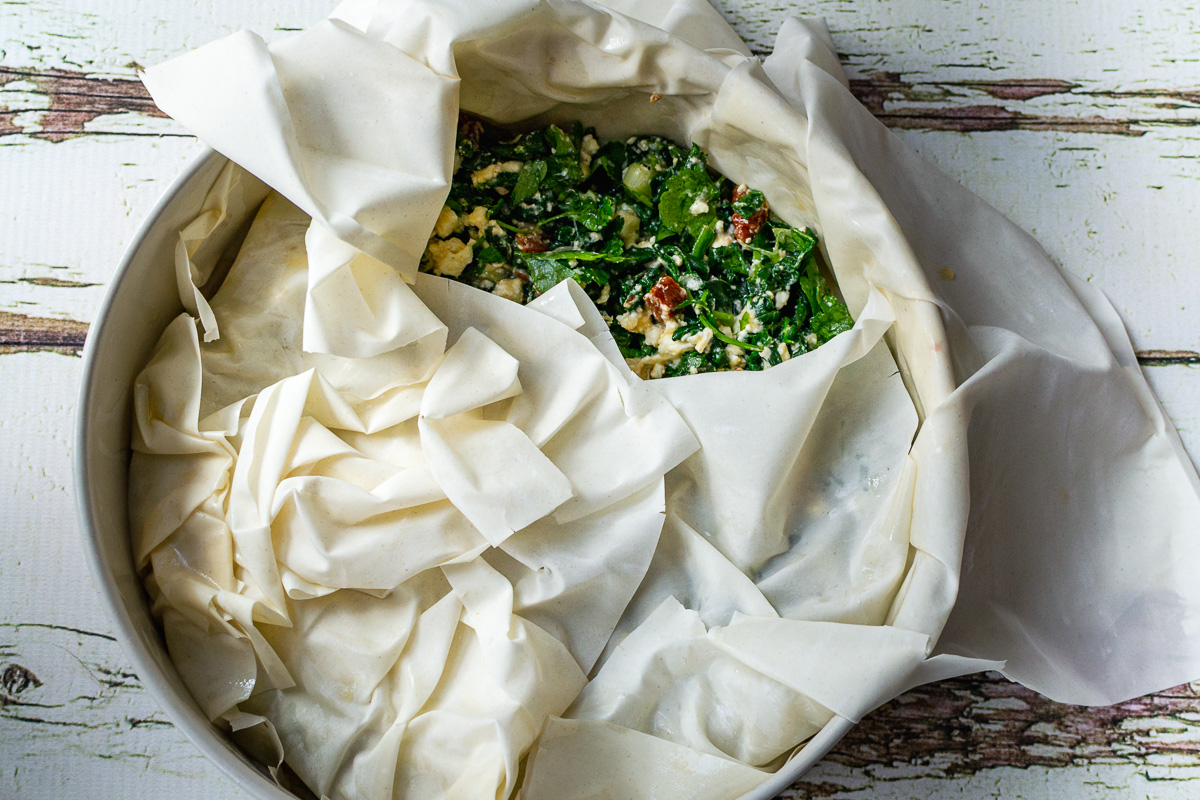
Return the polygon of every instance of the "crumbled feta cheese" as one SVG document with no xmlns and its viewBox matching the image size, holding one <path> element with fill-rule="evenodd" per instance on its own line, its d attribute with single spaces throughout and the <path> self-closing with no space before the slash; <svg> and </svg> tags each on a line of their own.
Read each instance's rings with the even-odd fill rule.
<svg viewBox="0 0 1200 800">
<path fill-rule="evenodd" d="M 715 226 L 715 236 L 713 242 L 713 247 L 721 247 L 728 246 L 734 243 L 735 239 L 732 235 L 726 228 L 724 221 L 718 220 Z"/>
<path fill-rule="evenodd" d="M 786 305 L 790 298 L 790 292 L 787 290 L 783 290 L 775 293 L 774 298 L 774 302 L 776 310 L 782 310 Z"/>
<path fill-rule="evenodd" d="M 650 311 L 644 304 L 638 308 L 619 315 L 616 318 L 617 323 L 623 328 L 628 331 L 636 333 L 643 333 L 650 328 L 652 324 Z"/>
<path fill-rule="evenodd" d="M 498 162 L 473 172 L 472 175 L 472 181 L 473 185 L 477 186 L 491 182 L 502 173 L 506 173 L 519 172 L 522 166 L 522 162 L 514 160 L 505 162 Z"/>
<path fill-rule="evenodd" d="M 443 206 L 440 212 L 434 227 L 434 234 L 438 237 L 443 239 L 462 229 L 457 213 L 452 210 L 449 206 Z"/>
<path fill-rule="evenodd" d="M 736 326 L 736 333 L 743 333 L 752 334 L 760 332 L 763 330 L 762 324 L 755 314 L 752 308 L 747 307 L 737 318 L 735 322 Z"/>
<path fill-rule="evenodd" d="M 734 345 L 726 345 L 726 352 L 729 359 L 731 369 L 738 369 L 744 366 L 745 362 L 744 355 L 745 351 L 741 348 Z"/>
<path fill-rule="evenodd" d="M 714 337 L 712 330 L 706 327 L 700 331 L 683 338 L 689 342 L 695 351 L 701 353 L 706 353 L 710 350 Z"/>
<path fill-rule="evenodd" d="M 522 283 L 519 278 L 511 278 L 498 281 L 492 291 L 494 295 L 520 303 L 524 298 L 524 293 Z"/>
<path fill-rule="evenodd" d="M 584 175 L 589 175 L 591 170 L 591 162 L 593 157 L 599 149 L 599 144 L 592 134 L 588 134 L 583 137 L 580 148 L 580 165 Z"/>
<path fill-rule="evenodd" d="M 694 216 L 698 216 L 706 213 L 710 210 L 708 204 L 702 199 L 697 198 L 691 205 L 689 208 L 689 212 Z"/>
<path fill-rule="evenodd" d="M 669 320 L 662 328 L 657 344 L 660 356 L 668 360 L 674 360 L 678 358 L 684 353 L 694 349 L 694 345 L 685 337 L 675 340 L 674 335 L 679 326 L 679 322 L 675 320 Z"/>
<path fill-rule="evenodd" d="M 672 260 L 676 266 L 683 266 L 683 257 L 677 253 L 672 256 Z"/>
<path fill-rule="evenodd" d="M 684 336 L 677 340 L 673 336 L 680 326 L 679 320 L 671 320 L 661 325 L 653 323 L 649 315 L 643 307 L 644 318 L 635 312 L 628 312 L 617 317 L 617 322 L 628 331 L 644 334 L 646 345 L 656 348 L 657 352 L 651 355 L 639 358 L 627 358 L 626 362 L 635 373 L 643 378 L 661 377 L 667 365 L 676 364 L 684 353 L 694 350 L 706 352 L 712 341 L 712 332 L 705 328 L 701 333 Z"/>
<path fill-rule="evenodd" d="M 791 356 L 790 350 L 787 344 L 783 342 L 780 342 L 777 347 L 777 351 L 783 361 L 790 360 Z"/>
<path fill-rule="evenodd" d="M 813 349 L 817 347 L 819 343 L 818 336 L 814 333 L 810 332 L 810 333 L 806 335 L 805 340 L 806 345 L 811 349 Z"/>
<path fill-rule="evenodd" d="M 699 292 L 703 287 L 703 281 L 695 274 L 690 273 L 684 276 L 683 283 L 684 287 L 690 292 Z"/>
<path fill-rule="evenodd" d="M 466 266 L 473 261 L 473 251 L 470 245 L 457 238 L 440 239 L 436 239 L 429 242 L 427 250 L 434 273 L 450 277 L 458 277 Z"/>
<path fill-rule="evenodd" d="M 475 229 L 475 237 L 483 236 L 484 229 L 488 226 L 489 218 L 488 208 L 482 206 L 476 206 L 466 218 L 465 223 L 469 226 Z"/>
</svg>

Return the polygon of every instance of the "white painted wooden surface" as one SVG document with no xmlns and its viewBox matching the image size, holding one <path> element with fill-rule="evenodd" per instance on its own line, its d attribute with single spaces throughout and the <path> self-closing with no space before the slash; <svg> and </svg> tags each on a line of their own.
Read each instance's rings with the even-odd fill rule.
<svg viewBox="0 0 1200 800">
<path fill-rule="evenodd" d="M 140 687 L 97 604 L 82 558 L 71 499 L 70 442 L 82 337 L 127 242 L 159 194 L 200 148 L 171 121 L 158 116 L 135 82 L 136 65 L 154 63 L 245 26 L 271 38 L 319 19 L 335 4 L 326 0 L 0 0 L 0 452 L 6 455 L 0 470 L 0 798 L 236 798 L 244 795 L 184 740 Z M 719 0 L 720 7 L 756 50 L 766 53 L 782 19 L 793 12 L 827 17 L 859 98 L 911 145 L 1036 235 L 1060 264 L 1101 286 L 1115 302 L 1142 357 L 1144 369 L 1194 456 L 1200 455 L 1200 261 L 1195 219 L 1200 209 L 1200 20 L 1193 3 L 1029 0 L 812 0 Z M 848 798 L 1192 798 L 1200 795 L 1200 686 L 1182 687 L 1109 710 L 1060 707 L 991 676 L 920 689 L 877 712 L 788 796 Z"/>
</svg>

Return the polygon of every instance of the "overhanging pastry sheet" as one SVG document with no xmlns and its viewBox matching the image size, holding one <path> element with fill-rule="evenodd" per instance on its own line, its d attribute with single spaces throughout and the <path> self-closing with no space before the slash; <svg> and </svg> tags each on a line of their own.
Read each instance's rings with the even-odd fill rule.
<svg viewBox="0 0 1200 800">
<path fill-rule="evenodd" d="M 232 160 L 182 239 L 177 267 L 183 307 L 137 382 L 130 506 L 136 554 L 173 658 L 203 709 L 274 767 L 283 759 L 317 794 L 339 797 L 653 797 L 667 785 L 733 798 L 755 787 L 834 717 L 852 720 L 917 683 L 992 667 L 1067 702 L 1111 702 L 1198 676 L 1197 475 L 1140 374 L 1115 314 L 1095 289 L 1061 274 L 1028 236 L 902 146 L 851 97 L 823 24 L 791 19 L 761 65 L 711 8 L 697 0 L 601 6 L 562 0 L 350 1 L 329 20 L 275 45 L 243 32 L 146 73 L 155 102 Z M 527 307 L 415 270 L 448 188 L 459 108 L 517 128 L 580 120 L 608 139 L 652 132 L 703 146 L 723 174 L 761 189 L 784 221 L 814 229 L 856 323 L 851 331 L 769 370 L 641 381 L 628 370 L 595 306 L 569 280 Z M 241 168 L 272 188 L 219 292 L 204 297 L 204 268 L 191 259 L 260 188 Z M 639 778 L 594 784 L 618 758 Z"/>
</svg>

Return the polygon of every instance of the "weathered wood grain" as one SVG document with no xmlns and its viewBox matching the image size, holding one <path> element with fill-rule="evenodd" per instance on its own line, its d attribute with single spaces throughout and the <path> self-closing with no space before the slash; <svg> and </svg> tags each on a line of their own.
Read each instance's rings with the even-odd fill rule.
<svg viewBox="0 0 1200 800">
<path fill-rule="evenodd" d="M 84 344 L 89 325 L 85 321 L 27 316 L 0 310 L 0 353 L 31 352 L 50 350 L 76 356 Z M 1200 365 L 1200 352 L 1185 350 L 1146 350 L 1137 352 L 1138 362 L 1144 366 Z M 60 287 L 89 286 L 96 285 L 67 281 L 27 279 L 27 283 Z"/>
<path fill-rule="evenodd" d="M 853 729 L 825 760 L 784 794 L 783 798 L 848 798 L 866 774 L 873 798 L 887 793 L 887 783 L 905 784 L 909 776 L 919 772 L 931 781 L 962 785 L 988 773 L 1039 770 L 1044 774 L 1068 768 L 1076 772 L 1120 764 L 1135 767 L 1144 781 L 1157 772 L 1156 779 L 1176 784 L 1180 797 L 1192 797 L 1200 781 L 1200 684 L 1184 685 L 1103 709 L 1061 705 L 992 673 L 965 677 L 915 689 L 872 713 Z M 1110 797 L 1130 787 L 1110 786 L 1098 796 Z M 915 796 L 910 785 L 899 796 Z"/>
<path fill-rule="evenodd" d="M 1105 82 L 1123 89 L 1195 85 L 1197 57 L 1190 45 L 1199 28 L 1192 4 L 1157 1 L 1137 4 L 1087 0 L 1065 6 L 1056 0 L 942 0 L 938 2 L 865 2 L 858 0 L 712 0 L 756 51 L 769 52 L 781 21 L 790 15 L 825 16 L 853 77 L 885 69 L 899 71 L 913 79 L 984 79 L 1049 76 L 1084 84 Z M 133 64 L 152 64 L 245 27 L 269 38 L 314 23 L 335 7 L 338 0 L 202 0 L 23 0 L 2 5 L 9 19 L 0 18 L 0 45 L 6 65 L 17 67 L 82 69 L 93 74 L 130 77 Z"/>
<path fill-rule="evenodd" d="M 1200 351 L 1200 330 L 1191 311 L 1200 305 L 1200 285 L 1189 277 L 1200 269 L 1200 252 L 1193 247 L 1190 219 L 1200 194 L 1195 190 L 1200 174 L 1200 126 L 1149 125 L 1114 115 L 1123 135 L 1100 135 L 1074 118 L 979 105 L 977 96 L 959 108 L 926 103 L 928 88 L 878 76 L 855 84 L 863 101 L 918 150 L 1040 238 L 1053 256 L 1074 273 L 1095 278 L 1114 301 L 1138 347 L 1156 351 Z M 69 128 L 69 121 L 90 116 L 97 108 L 64 118 L 48 131 L 38 117 L 21 118 L 24 132 L 7 137 L 26 146 L 0 148 L 0 200 L 0 215 L 11 207 L 14 218 L 79 232 L 70 237 L 44 237 L 19 228 L 0 240 L 0 281 L 19 288 L 6 292 L 0 308 L 44 317 L 87 319 L 99 302 L 102 284 L 112 272 L 141 215 L 173 174 L 170 170 L 148 173 L 145 165 L 164 157 L 181 166 L 196 146 L 172 121 L 144 111 L 145 91 L 131 78 L 109 93 L 104 112 L 79 130 Z M 1065 92 L 1078 84 L 1052 79 L 1029 81 L 1007 78 L 954 86 L 982 97 L 1016 97 L 1028 105 Z M 41 186 L 31 194 L 14 191 L 20 175 L 52 163 L 69 175 L 80 169 L 105 185 L 95 194 L 52 192 Z M 888 98 L 895 93 L 908 105 L 897 109 Z M 121 203 L 94 203 L 106 195 L 120 198 Z M 1125 269 L 1130 262 L 1142 263 L 1137 274 Z M 112 171 L 89 165 L 102 159 Z M 105 81 L 76 75 L 71 81 Z"/>
<path fill-rule="evenodd" d="M 125 659 L 112 635 L 63 625 L 31 623 L 0 623 L 0 740 L 4 741 L 4 770 L 0 772 L 0 796 L 16 798 L 39 794 L 56 785 L 65 797 L 122 797 L 121 784 L 129 785 L 131 775 L 150 773 L 161 783 L 211 784 L 211 768 L 197 751 L 192 752 L 125 665 Z M 64 763 L 89 763 L 88 771 L 63 770 Z"/>
<path fill-rule="evenodd" d="M 34 103 L 23 108 L 0 110 L 0 135 L 28 134 L 34 138 L 55 142 L 83 134 L 87 125 L 97 118 L 109 115 L 130 113 L 164 117 L 138 80 L 91 77 L 77 71 L 58 69 L 39 71 L 8 68 L 0 65 L 0 87 L 10 87 L 6 93 L 10 98 L 15 91 L 11 88 L 14 84 L 30 96 Z M 26 130 L 19 119 L 27 117 L 39 99 L 44 101 L 30 130 Z"/>
<path fill-rule="evenodd" d="M 1060 264 L 1107 287 L 1139 348 L 1200 350 L 1200 329 L 1191 322 L 1200 288 L 1186 276 L 1200 267 L 1190 231 L 1200 176 L 1200 61 L 1179 50 L 1195 23 L 1191 16 L 1155 4 L 1134 10 L 1088 1 L 1068 14 L 1046 0 L 1018 4 L 948 0 L 935 6 L 820 0 L 802 6 L 768 0 L 718 0 L 717 4 L 759 54 L 768 53 L 781 20 L 794 13 L 826 16 L 859 98 L 905 140 L 1040 238 Z M 0 136 L 0 147 L 0 190 L 19 172 L 9 160 L 19 151 L 109 143 L 144 142 L 146 147 L 188 141 L 176 124 L 156 114 L 136 80 L 136 69 L 245 26 L 272 39 L 320 17 L 334 5 L 333 0 L 245 5 L 234 0 L 210 0 L 203 14 L 186 15 L 147 0 L 65 0 L 19 4 L 9 23 L 0 17 L 0 63 L 11 77 L 0 88 L 5 124 Z M 98 303 L 99 292 L 49 291 L 47 286 L 24 285 L 19 308 L 9 303 L 0 307 L 47 317 L 85 319 L 80 306 Z M 9 266 L 37 278 L 51 277 L 0 239 L 0 282 Z M 1142 284 L 1122 285 L 1122 264 L 1144 259 Z M 110 186 L 134 222 L 147 206 L 128 205 L 129 187 Z M 127 240 L 114 235 L 107 240 L 109 271 Z M 103 280 L 108 273 L 90 265 L 82 277 L 88 282 Z M 34 218 L 51 219 L 53 204 L 47 202 Z M 61 257 L 51 263 L 72 268 L 73 261 Z M 122 171 L 143 161 L 135 155 Z M 155 176 L 162 186 L 170 172 Z"/>
<path fill-rule="evenodd" d="M 1136 120 L 1107 118 L 1095 115 L 1074 117 L 1057 114 L 1040 113 L 1034 107 L 1020 108 L 1027 101 L 1052 95 L 1072 93 L 1079 85 L 1056 79 L 1006 79 L 994 81 L 956 81 L 920 85 L 904 80 L 899 73 L 881 72 L 851 81 L 851 91 L 876 117 L 890 127 L 911 130 L 933 130 L 967 132 L 983 132 L 1019 130 L 1109 134 L 1128 136 L 1144 136 L 1144 124 L 1197 124 L 1195 120 L 1161 119 Z M 974 96 L 981 94 L 1002 101 L 1008 101 L 1010 105 L 973 103 Z M 1174 97 L 1184 93 L 1167 90 L 1150 94 L 1162 97 Z"/>
<path fill-rule="evenodd" d="M 852 86 L 863 103 L 914 147 L 1043 240 L 1053 256 L 1077 274 L 1091 275 L 1111 291 L 1137 345 L 1152 350 L 1200 350 L 1200 333 L 1188 311 L 1200 303 L 1200 288 L 1186 276 L 1200 267 L 1200 254 L 1192 247 L 1189 220 L 1198 194 L 1194 188 L 1200 176 L 1200 137 L 1194 89 L 1085 90 L 1080 83 L 1056 78 L 910 82 L 898 73 L 880 72 L 855 79 Z M 27 146 L 0 149 L 0 184 L 11 182 L 16 171 L 3 169 L 41 155 L 35 145 L 81 148 L 108 141 L 129 150 L 139 139 L 159 148 L 171 140 L 186 148 L 191 141 L 173 121 L 161 117 L 137 80 L 102 78 L 60 69 L 43 72 L 9 69 L 0 92 L 0 105 L 10 104 L 0 142 Z M 54 276 L 14 260 L 9 243 L 0 242 L 0 282 L 9 266 L 24 269 L 26 298 L 48 317 L 77 315 L 80 294 L 33 290 L 68 287 L 53 284 Z M 1146 281 L 1122 288 L 1121 267 L 1129 259 L 1145 259 Z M 51 220 L 60 204 L 47 197 L 37 217 Z M 126 241 L 114 236 L 110 238 L 109 270 Z M 90 271 L 75 285 L 98 282 L 108 274 Z M 136 166 L 136 160 L 117 164 L 119 172 Z M 136 209 L 125 206 L 131 222 L 137 221 Z M 61 246 L 73 239 L 58 239 L 52 246 Z M 93 306 L 100 295 L 88 293 Z M 84 198 L 68 197 L 76 205 Z"/>
<path fill-rule="evenodd" d="M 31 317 L 0 310 L 0 355 L 11 353 L 48 350 L 69 355 L 77 355 L 85 340 L 88 324 L 77 321 Z"/>
<path fill-rule="evenodd" d="M 927 775 L 954 777 L 998 768 L 1077 767 L 1094 763 L 1148 766 L 1169 759 L 1176 765 L 1200 767 L 1200 685 L 1185 685 L 1103 709 L 1057 704 L 994 673 L 955 679 L 913 690 L 872 713 L 827 756 L 829 763 L 871 773 L 910 767 Z M 154 744 L 177 737 L 169 721 L 150 702 L 136 675 L 123 666 L 125 660 L 114 638 L 106 633 L 53 624 L 0 623 L 0 738 L 44 745 L 47 740 L 73 739 L 87 757 L 100 758 L 120 747 L 128 731 L 137 729 L 152 751 L 166 746 Z M 799 781 L 784 797 L 832 798 L 848 788 L 824 777 Z"/>
<path fill-rule="evenodd" d="M 1185 685 L 1101 709 L 1059 704 L 993 673 L 963 677 L 916 689 L 878 709 L 842 741 L 829 756 L 835 762 L 861 768 L 907 764 L 933 767 L 937 774 L 950 776 L 1003 766 L 1066 767 L 1083 763 L 1122 760 L 1146 763 L 1169 756 L 1200 767 L 1200 726 L 1197 722 L 1200 705 L 1200 686 Z M 1171 736 L 1151 737 L 1149 731 L 1171 732 Z"/>
<path fill-rule="evenodd" d="M 1137 353 L 1139 364 L 1146 366 L 1200 365 L 1200 352 L 1185 350 L 1144 350 Z"/>
<path fill-rule="evenodd" d="M 898 129 L 973 132 L 1021 130 L 1142 136 L 1150 126 L 1200 126 L 1200 90 L 1172 88 L 1145 89 L 1134 92 L 1084 90 L 1077 84 L 1054 78 L 1008 78 L 996 80 L 952 81 L 913 83 L 896 72 L 876 72 L 851 80 L 851 90 L 883 123 Z M 23 136 L 55 142 L 82 135 L 132 134 L 127 125 L 117 130 L 93 123 L 102 117 L 130 114 L 164 118 L 138 79 L 102 77 L 65 69 L 35 70 L 0 66 L 0 95 L 10 107 L 0 107 L 0 136 Z M 1080 110 L 1079 115 L 1049 112 L 1031 102 L 1051 96 L 1067 96 Z M 1093 113 L 1101 106 L 1120 115 L 1113 117 Z M 181 132 L 146 132 L 142 135 L 186 135 Z M 979 104 L 980 98 L 1000 102 Z"/>
<path fill-rule="evenodd" d="M 1025 0 L 1015 3 L 1002 0 L 946 0 L 939 2 L 863 2 L 859 0 L 810 0 L 802 4 L 781 0 L 712 0 L 756 51 L 769 51 L 782 20 L 794 14 L 827 18 L 835 44 L 854 78 L 883 69 L 900 71 L 913 80 L 993 80 L 999 77 L 1053 76 L 1088 86 L 1114 85 L 1127 89 L 1161 86 L 1196 86 L 1197 54 L 1188 44 L 1199 30 L 1194 5 L 1170 2 L 1114 3 L 1103 0 L 1087 0 L 1065 5 L 1055 0 Z"/>
</svg>

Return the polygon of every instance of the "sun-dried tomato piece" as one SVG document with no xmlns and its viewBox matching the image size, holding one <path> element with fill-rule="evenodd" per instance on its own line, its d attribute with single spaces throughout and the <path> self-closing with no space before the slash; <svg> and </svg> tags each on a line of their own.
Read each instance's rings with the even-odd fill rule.
<svg viewBox="0 0 1200 800">
<path fill-rule="evenodd" d="M 762 206 L 748 219 L 737 212 L 733 212 L 731 219 L 734 236 L 740 243 L 747 243 L 758 233 L 767 220 L 769 209 L 768 203 L 764 200 Z M 744 186 L 740 185 L 734 188 L 732 198 L 735 202 L 749 193 Z"/>
<path fill-rule="evenodd" d="M 523 252 L 528 253 L 537 253 L 546 252 L 549 248 L 549 243 L 543 236 L 540 231 L 533 231 L 514 234 L 517 247 Z"/>
<path fill-rule="evenodd" d="M 665 323 L 674 316 L 675 308 L 687 298 L 687 293 L 671 276 L 663 275 L 644 297 L 647 306 L 654 317 L 661 323 Z"/>
<path fill-rule="evenodd" d="M 458 135 L 460 139 L 467 139 L 474 145 L 478 146 L 483 134 L 484 130 L 483 124 L 478 120 L 460 111 L 458 126 Z"/>
</svg>

